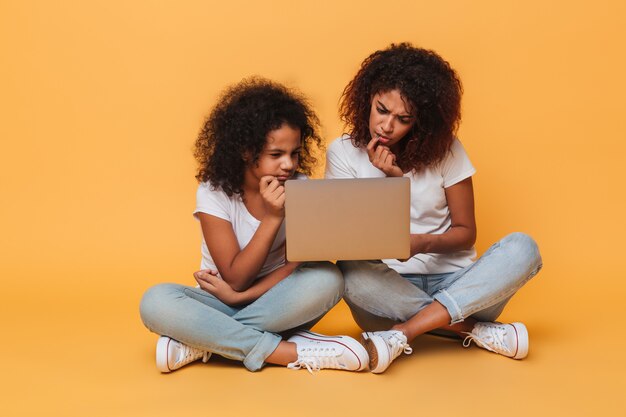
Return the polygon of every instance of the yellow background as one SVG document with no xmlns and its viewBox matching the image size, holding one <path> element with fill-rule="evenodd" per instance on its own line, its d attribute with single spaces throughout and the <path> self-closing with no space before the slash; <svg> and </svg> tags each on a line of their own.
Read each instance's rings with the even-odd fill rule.
<svg viewBox="0 0 626 417">
<path fill-rule="evenodd" d="M 283 1 L 34 1 L 0 0 L 0 219 L 1 415 L 220 415 L 454 415 L 622 415 L 626 365 L 623 308 L 626 291 L 623 273 L 626 199 L 624 195 L 626 64 L 624 51 L 626 7 L 624 1 L 329 1 L 305 2 Z M 479 253 L 508 232 L 525 231 L 537 238 L 546 266 L 512 301 L 501 319 L 525 321 L 531 333 L 531 353 L 525 361 L 513 361 L 476 348 L 464 350 L 456 343 L 428 336 L 415 340 L 413 355 L 398 360 L 383 376 L 327 371 L 314 375 L 273 367 L 251 374 L 240 365 L 219 359 L 163 376 L 154 367 L 155 336 L 143 328 L 137 311 L 141 294 L 148 286 L 165 281 L 193 284 L 191 274 L 199 264 L 199 228 L 191 215 L 195 198 L 194 162 L 191 155 L 194 139 L 219 90 L 247 75 L 259 74 L 296 87 L 309 96 L 324 125 L 324 137 L 329 141 L 343 132 L 336 113 L 341 91 L 368 53 L 401 40 L 436 50 L 456 67 L 464 83 L 463 120 L 459 135 L 478 171 L 475 177 Z M 318 331 L 358 335 L 359 331 L 342 303 L 317 326 Z"/>
</svg>

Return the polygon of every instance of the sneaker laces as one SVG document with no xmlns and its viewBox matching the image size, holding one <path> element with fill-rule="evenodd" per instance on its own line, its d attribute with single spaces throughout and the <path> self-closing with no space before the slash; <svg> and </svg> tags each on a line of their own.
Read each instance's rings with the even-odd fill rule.
<svg viewBox="0 0 626 417">
<path fill-rule="evenodd" d="M 505 341 L 504 338 L 507 332 L 505 327 L 501 325 L 494 325 L 484 326 L 479 323 L 474 326 L 471 332 L 465 332 L 467 335 L 463 342 L 463 347 L 469 347 L 473 341 L 483 348 L 496 353 L 500 353 L 504 352 L 508 354 L 512 353 Z"/>
<path fill-rule="evenodd" d="M 402 352 L 408 355 L 412 353 L 413 351 L 410 345 L 406 342 L 406 338 L 401 338 L 398 334 L 394 332 L 394 333 L 390 334 L 389 338 L 386 340 L 388 345 L 392 348 L 394 358 L 398 356 Z"/>
<path fill-rule="evenodd" d="M 307 368 L 308 372 L 312 374 L 322 369 L 340 369 L 344 368 L 340 364 L 337 359 L 338 356 L 335 348 L 306 348 L 299 352 L 298 359 L 294 362 L 287 365 L 289 369 L 297 370 L 303 368 Z"/>
<path fill-rule="evenodd" d="M 210 352 L 204 351 L 186 345 L 182 343 L 180 345 L 180 353 L 178 357 L 179 359 L 178 363 L 182 366 L 194 361 L 202 357 L 202 362 L 207 363 L 211 355 Z"/>
</svg>

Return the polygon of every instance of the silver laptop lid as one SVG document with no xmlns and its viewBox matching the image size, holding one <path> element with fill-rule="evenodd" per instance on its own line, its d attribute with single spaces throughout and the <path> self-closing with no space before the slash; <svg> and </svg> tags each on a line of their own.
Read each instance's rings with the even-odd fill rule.
<svg viewBox="0 0 626 417">
<path fill-rule="evenodd" d="M 351 260 L 384 259 L 405 259 L 410 257 L 410 182 L 407 177 L 394 178 L 344 179 L 312 180 L 290 180 L 286 182 L 286 253 L 288 261 Z"/>
</svg>

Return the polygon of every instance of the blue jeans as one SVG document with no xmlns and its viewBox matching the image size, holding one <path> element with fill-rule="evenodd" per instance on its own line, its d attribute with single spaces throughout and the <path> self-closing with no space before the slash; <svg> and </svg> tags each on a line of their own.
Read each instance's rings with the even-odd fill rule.
<svg viewBox="0 0 626 417">
<path fill-rule="evenodd" d="M 282 338 L 277 334 L 296 328 L 310 328 L 341 299 L 345 287 L 340 271 L 330 262 L 313 262 L 300 265 L 294 272 L 252 303 L 241 307 L 230 307 L 203 289 L 176 284 L 159 284 L 147 290 L 142 299 L 140 306 L 141 317 L 146 327 L 157 334 L 171 337 L 193 347 L 212 352 L 227 358 L 242 361 L 248 370 L 255 371 L 262 367 L 266 358 L 275 350 Z"/>
<path fill-rule="evenodd" d="M 455 272 L 436 274 L 405 274 L 401 275 L 380 261 L 341 261 L 337 263 L 344 275 L 345 285 L 344 298 L 350 308 L 356 322 L 362 329 L 370 331 L 385 330 L 397 323 L 406 321 L 435 300 L 442 304 L 447 310 L 451 318 L 450 324 L 461 322 L 470 316 L 480 321 L 494 321 L 500 314 L 511 297 L 531 278 L 541 269 L 542 261 L 537 245 L 531 237 L 522 233 L 512 233 L 493 245 L 485 254 L 472 264 Z"/>
</svg>

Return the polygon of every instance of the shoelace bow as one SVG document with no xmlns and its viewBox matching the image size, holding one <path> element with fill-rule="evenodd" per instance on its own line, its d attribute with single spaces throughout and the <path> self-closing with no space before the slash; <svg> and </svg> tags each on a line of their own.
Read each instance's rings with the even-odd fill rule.
<svg viewBox="0 0 626 417">
<path fill-rule="evenodd" d="M 391 335 L 393 336 L 389 339 L 389 344 L 394 348 L 398 347 L 402 349 L 402 351 L 406 354 L 410 354 L 412 353 L 412 349 L 409 344 L 403 341 L 402 339 L 395 335 Z"/>
<path fill-rule="evenodd" d="M 202 353 L 202 362 L 207 363 L 210 357 L 210 352 L 204 351 L 182 344 L 182 359 L 181 364 L 186 364 L 193 361 L 197 360 L 200 353 Z"/>
<path fill-rule="evenodd" d="M 506 346 L 504 339 L 506 334 L 506 330 L 504 326 L 492 326 L 486 327 L 473 328 L 472 332 L 466 333 L 468 336 L 464 339 L 463 344 L 464 347 L 469 347 L 472 341 L 478 343 L 487 350 L 498 353 L 503 352 L 511 353 L 510 349 Z"/>
<path fill-rule="evenodd" d="M 333 369 L 340 369 L 342 368 L 337 359 L 337 355 L 334 348 L 308 348 L 300 352 L 298 358 L 295 362 L 288 364 L 288 368 L 293 369 L 298 369 L 305 368 L 312 374 L 324 368 Z"/>
</svg>

